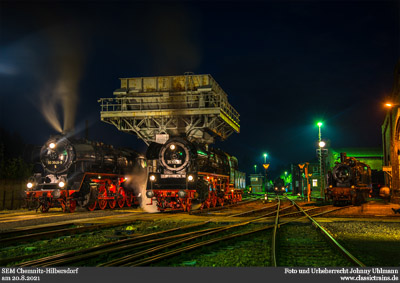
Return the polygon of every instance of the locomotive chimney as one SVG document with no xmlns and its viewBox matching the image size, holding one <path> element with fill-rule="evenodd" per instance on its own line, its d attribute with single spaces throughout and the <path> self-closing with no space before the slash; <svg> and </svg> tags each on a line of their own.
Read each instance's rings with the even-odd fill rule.
<svg viewBox="0 0 400 283">
<path fill-rule="evenodd" d="M 342 163 L 347 159 L 347 155 L 344 151 L 343 153 L 340 153 L 340 158 Z"/>
</svg>

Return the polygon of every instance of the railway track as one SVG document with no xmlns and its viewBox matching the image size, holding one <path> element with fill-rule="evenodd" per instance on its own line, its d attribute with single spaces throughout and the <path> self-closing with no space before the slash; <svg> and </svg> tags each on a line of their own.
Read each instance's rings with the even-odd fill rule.
<svg viewBox="0 0 400 283">
<path fill-rule="evenodd" d="M 79 265 L 83 263 L 100 266 L 140 266 L 149 265 L 185 252 L 186 253 L 207 246 L 232 239 L 243 237 L 263 231 L 273 229 L 276 225 L 269 225 L 261 224 L 250 226 L 267 217 L 271 217 L 272 212 L 266 212 L 265 214 L 234 224 L 210 227 L 210 220 L 197 224 L 189 225 L 174 229 L 163 231 L 106 244 L 87 249 L 74 252 L 63 253 L 38 260 L 27 262 L 21 266 L 54 266 Z M 293 215 L 293 212 L 286 214 Z"/>
<path fill-rule="evenodd" d="M 206 208 L 195 210 L 190 211 L 189 215 L 204 215 L 212 213 L 217 211 L 226 210 L 233 208 L 238 207 L 259 201 L 259 199 L 257 198 L 251 198 L 253 199 L 245 200 L 244 200 L 235 204 L 233 204 L 221 206 Z"/>
<path fill-rule="evenodd" d="M 114 223 L 94 224 L 78 224 L 75 222 L 71 222 L 62 224 L 48 225 L 40 227 L 35 228 L 23 229 L 18 229 L 0 233 L 0 246 L 7 246 L 40 240 L 52 238 L 62 236 L 71 235 L 104 229 L 119 226 L 130 224 L 138 220 L 134 219 L 133 220 L 113 222 Z M 149 215 L 146 213 L 142 213 L 139 215 Z"/>
<path fill-rule="evenodd" d="M 279 209 L 276 215 L 274 229 L 272 234 L 271 247 L 271 266 L 355 266 L 366 267 L 363 263 L 355 257 L 333 238 L 331 234 L 325 229 L 312 217 L 293 201 L 291 201 L 296 208 L 310 221 L 310 224 L 302 224 L 290 225 L 288 221 L 284 222 L 280 222 Z"/>
<path fill-rule="evenodd" d="M 16 265 L 21 266 L 134 266 L 153 265 L 159 262 L 184 253 L 189 253 L 202 247 L 211 246 L 219 243 L 237 239 L 264 231 L 277 229 L 279 223 L 261 223 L 260 220 L 276 219 L 277 211 L 281 211 L 279 217 L 288 219 L 284 224 L 304 218 L 303 214 L 296 209 L 294 204 L 290 205 L 282 205 L 278 199 L 276 204 L 270 203 L 264 208 L 233 214 L 228 217 L 245 217 L 253 215 L 250 219 L 240 220 L 234 224 L 224 225 L 212 223 L 212 217 L 203 222 L 157 232 L 137 236 L 126 236 L 122 239 L 88 248 L 83 248 L 74 251 L 69 248 L 62 248 L 53 251 L 53 255 L 34 260 L 26 261 L 34 256 L 39 256 L 39 254 L 34 254 L 27 256 L 22 256 L 11 259 L 4 259 L 5 263 L 25 261 Z M 21 235 L 18 237 L 26 237 L 27 240 L 35 238 L 52 237 L 69 233 L 83 233 L 83 231 L 93 231 L 132 223 L 132 221 L 95 225 L 84 227 L 65 227 L 61 225 L 54 231 L 35 231 L 38 233 Z M 322 208 L 318 207 L 311 207 L 306 210 L 314 215 L 325 213 L 330 211 L 321 212 Z M 5 240 L 10 241 L 15 237 L 10 234 Z M 175 215 L 166 215 L 167 219 Z M 79 231 L 73 232 L 74 228 Z M 21 238 L 15 241 L 20 242 Z"/>
</svg>

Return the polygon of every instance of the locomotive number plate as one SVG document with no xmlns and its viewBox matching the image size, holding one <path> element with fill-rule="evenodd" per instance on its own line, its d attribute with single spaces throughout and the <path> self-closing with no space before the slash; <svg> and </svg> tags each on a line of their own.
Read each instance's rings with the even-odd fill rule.
<svg viewBox="0 0 400 283">
<path fill-rule="evenodd" d="M 167 160 L 167 164 L 182 164 L 182 160 L 176 159 L 174 160 Z"/>
<path fill-rule="evenodd" d="M 161 178 L 184 178 L 187 176 L 184 174 L 161 174 Z"/>
</svg>

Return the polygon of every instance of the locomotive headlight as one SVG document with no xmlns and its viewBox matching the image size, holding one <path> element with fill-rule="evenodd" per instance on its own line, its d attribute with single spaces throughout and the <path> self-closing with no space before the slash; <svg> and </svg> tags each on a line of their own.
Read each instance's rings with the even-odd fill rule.
<svg viewBox="0 0 400 283">
<path fill-rule="evenodd" d="M 146 190 L 146 195 L 149 199 L 150 198 L 154 197 L 154 192 L 152 190 L 148 190 L 147 192 Z"/>
<path fill-rule="evenodd" d="M 156 178 L 155 175 L 151 175 L 149 179 L 151 180 L 149 181 L 153 181 L 151 182 L 155 181 Z"/>
<path fill-rule="evenodd" d="M 62 181 L 61 180 L 58 184 L 60 188 L 63 188 L 65 186 L 65 182 Z"/>
<path fill-rule="evenodd" d="M 54 149 L 56 146 L 56 144 L 54 143 L 50 143 L 49 146 L 50 149 Z"/>
<path fill-rule="evenodd" d="M 27 184 L 27 188 L 30 189 L 33 187 L 33 183 L 32 182 L 28 182 Z"/>
<path fill-rule="evenodd" d="M 186 192 L 184 190 L 180 190 L 178 191 L 178 195 L 180 198 L 184 198 L 186 196 Z"/>
<path fill-rule="evenodd" d="M 170 144 L 170 148 L 171 150 L 175 150 L 176 147 L 173 143 L 171 146 Z"/>
<path fill-rule="evenodd" d="M 194 179 L 193 175 L 189 175 L 188 177 L 188 181 L 190 181 L 190 182 L 194 180 Z"/>
</svg>

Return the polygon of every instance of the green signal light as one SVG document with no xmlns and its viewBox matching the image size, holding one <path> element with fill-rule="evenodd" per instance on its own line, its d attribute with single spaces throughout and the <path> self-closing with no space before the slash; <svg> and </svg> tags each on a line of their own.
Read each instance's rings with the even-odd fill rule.
<svg viewBox="0 0 400 283">
<path fill-rule="evenodd" d="M 206 153 L 202 151 L 198 150 L 197 153 L 200 155 L 207 156 L 207 153 Z M 212 156 L 212 155 L 211 154 L 211 156 Z"/>
<path fill-rule="evenodd" d="M 321 122 L 319 122 L 316 124 L 320 127 L 324 124 Z"/>
</svg>

